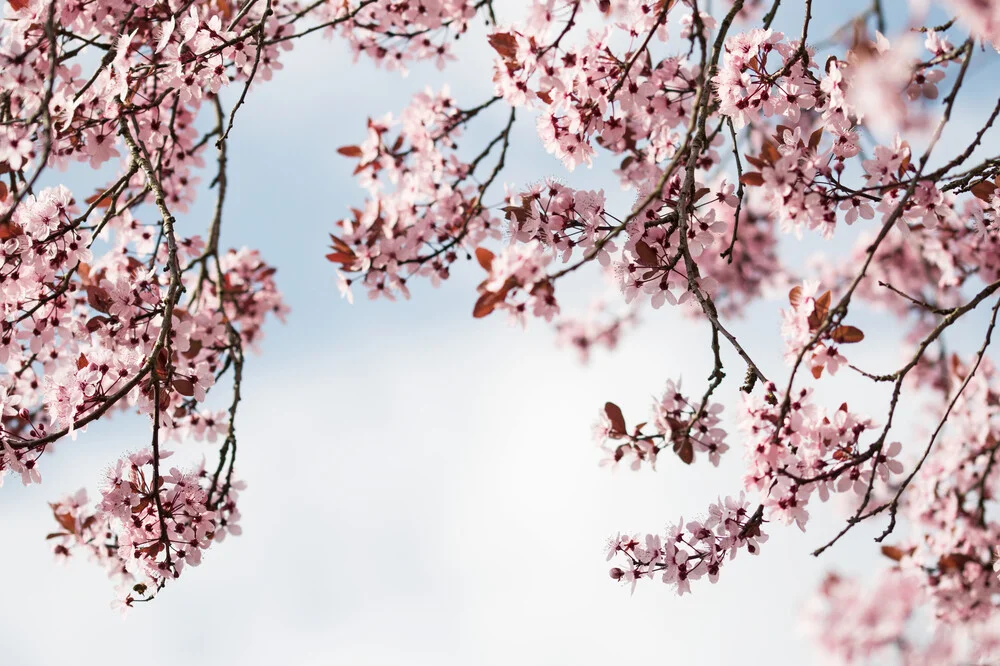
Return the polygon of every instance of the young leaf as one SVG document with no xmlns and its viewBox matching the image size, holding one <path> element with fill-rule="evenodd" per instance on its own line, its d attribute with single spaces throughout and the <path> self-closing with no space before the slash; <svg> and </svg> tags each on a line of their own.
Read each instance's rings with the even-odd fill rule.
<svg viewBox="0 0 1000 666">
<path fill-rule="evenodd" d="M 342 155 L 351 158 L 357 158 L 361 157 L 362 151 L 360 147 L 355 145 L 350 145 L 348 146 L 343 146 L 337 149 L 337 152 Z"/>
<path fill-rule="evenodd" d="M 56 520 L 62 527 L 70 533 L 75 533 L 75 519 L 69 512 L 59 513 L 53 510 L 53 513 Z"/>
<path fill-rule="evenodd" d="M 620 434 L 626 434 L 626 424 L 621 410 L 615 403 L 607 402 L 605 406 L 605 412 L 611 424 L 613 433 Z"/>
<path fill-rule="evenodd" d="M 974 185 L 970 188 L 970 192 L 979 199 L 985 202 L 989 202 L 997 187 L 993 183 L 984 180 Z"/>
<path fill-rule="evenodd" d="M 655 267 L 660 265 L 660 261 L 655 252 L 648 244 L 643 241 L 638 241 L 635 247 L 636 253 L 643 264 L 648 267 Z"/>
<path fill-rule="evenodd" d="M 174 379 L 172 383 L 174 389 L 181 395 L 188 397 L 192 397 L 194 394 L 194 385 L 190 380 L 184 379 Z"/>
<path fill-rule="evenodd" d="M 763 158 L 772 165 L 780 159 L 780 154 L 775 146 L 769 141 L 765 140 L 762 145 L 762 154 Z"/>
<path fill-rule="evenodd" d="M 854 326 L 837 326 L 832 332 L 831 336 L 834 341 L 842 344 L 859 342 L 864 339 L 864 335 L 862 331 Z"/>
<path fill-rule="evenodd" d="M 801 304 L 802 288 L 801 286 L 796 286 L 790 290 L 789 295 L 789 301 L 792 306 L 796 309 Z"/>
<path fill-rule="evenodd" d="M 496 294 L 492 292 L 485 292 L 479 297 L 474 306 L 473 314 L 474 318 L 482 318 L 487 316 L 492 313 L 499 301 Z"/>
<path fill-rule="evenodd" d="M 831 291 L 827 291 L 814 301 L 814 310 L 809 316 L 807 320 L 811 329 L 815 330 L 824 322 L 828 314 L 831 301 Z"/>
<path fill-rule="evenodd" d="M 482 268 L 490 273 L 493 260 L 496 256 L 489 250 L 478 246 L 475 250 L 475 255 L 478 262 Z"/>
<path fill-rule="evenodd" d="M 675 442 L 673 446 L 673 450 L 684 463 L 689 465 L 692 464 L 694 457 L 694 452 L 693 445 L 688 437 Z"/>
<path fill-rule="evenodd" d="M 488 41 L 491 47 L 502 57 L 507 60 L 513 60 L 517 53 L 517 42 L 515 36 L 509 33 L 494 33 L 488 37 Z"/>
</svg>

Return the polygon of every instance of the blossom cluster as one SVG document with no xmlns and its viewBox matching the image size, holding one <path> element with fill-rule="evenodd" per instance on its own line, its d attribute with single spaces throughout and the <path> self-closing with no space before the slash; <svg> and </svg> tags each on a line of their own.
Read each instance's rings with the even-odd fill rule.
<svg viewBox="0 0 1000 666">
<path fill-rule="evenodd" d="M 654 468 L 659 453 L 668 447 L 687 465 L 694 461 L 696 452 L 707 455 L 713 466 L 718 466 L 722 454 L 729 449 L 726 439 L 726 431 L 720 427 L 723 405 L 710 402 L 706 398 L 698 402 L 682 394 L 680 384 L 669 380 L 661 398 L 654 403 L 651 423 L 637 424 L 630 433 L 620 408 L 613 403 L 607 403 L 594 429 L 595 438 L 606 456 L 602 464 L 617 465 L 623 461 L 633 470 L 639 469 L 644 461 Z"/>
<path fill-rule="evenodd" d="M 119 460 L 108 472 L 101 489 L 101 500 L 92 511 L 87 509 L 87 495 L 84 489 L 51 505 L 61 530 L 49 535 L 56 557 L 67 558 L 80 551 L 103 566 L 119 584 L 119 596 L 114 605 L 125 610 L 137 602 L 149 600 L 171 580 L 180 576 L 185 566 L 198 566 L 202 560 L 202 553 L 214 542 L 224 540 L 227 534 L 239 535 L 241 531 L 237 501 L 243 482 L 229 480 L 212 496 L 214 482 L 203 467 L 193 472 L 183 472 L 174 467 L 162 475 L 154 471 L 172 452 L 144 450 Z"/>
<path fill-rule="evenodd" d="M 860 499 L 870 494 L 876 482 L 887 483 L 904 469 L 898 458 L 903 449 L 900 442 L 884 442 L 884 434 L 867 447 L 862 441 L 863 434 L 877 428 L 870 418 L 851 411 L 846 402 L 830 413 L 814 402 L 811 389 L 803 388 L 791 395 L 787 406 L 779 404 L 775 396 L 777 389 L 773 384 L 767 384 L 763 395 L 746 397 L 742 425 L 747 434 L 746 447 L 747 469 L 744 478 L 745 488 L 758 491 L 768 518 L 795 524 L 804 531 L 809 517 L 808 502 L 814 494 L 825 502 L 832 493 L 852 493 Z"/>
<path fill-rule="evenodd" d="M 666 528 L 664 535 L 648 534 L 643 537 L 619 535 L 609 540 L 607 547 L 607 559 L 622 563 L 610 570 L 610 577 L 630 586 L 634 590 L 638 580 L 658 578 L 663 583 L 674 586 L 678 594 L 682 595 L 691 591 L 691 582 L 707 577 L 710 583 L 716 583 L 725 562 L 734 559 L 741 549 L 755 555 L 760 553 L 760 544 L 767 541 L 767 534 L 762 532 L 760 515 L 751 511 L 749 502 L 742 493 L 738 498 L 728 497 L 710 505 L 707 518 L 684 523 L 683 518 Z"/>
</svg>

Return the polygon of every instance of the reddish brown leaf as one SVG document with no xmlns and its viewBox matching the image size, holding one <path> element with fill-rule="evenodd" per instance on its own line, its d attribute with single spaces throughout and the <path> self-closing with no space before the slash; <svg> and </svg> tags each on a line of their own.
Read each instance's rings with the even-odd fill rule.
<svg viewBox="0 0 1000 666">
<path fill-rule="evenodd" d="M 486 248 L 478 247 L 475 250 L 475 255 L 478 262 L 482 268 L 488 272 L 491 272 L 492 263 L 495 257 L 495 254 Z"/>
<path fill-rule="evenodd" d="M 970 192 L 975 196 L 985 202 L 989 202 L 996 188 L 996 187 L 993 183 L 984 180 L 974 185 L 970 188 Z"/>
<path fill-rule="evenodd" d="M 161 411 L 165 411 L 169 408 L 171 399 L 169 391 L 159 391 L 159 407 Z"/>
<path fill-rule="evenodd" d="M 816 310 L 821 312 L 824 319 L 827 315 L 832 298 L 832 293 L 828 290 L 816 299 Z"/>
<path fill-rule="evenodd" d="M 605 406 L 605 412 L 611 424 L 612 429 L 612 433 L 624 435 L 626 432 L 626 424 L 621 410 L 615 403 L 607 402 Z"/>
<path fill-rule="evenodd" d="M 200 340 L 194 339 L 190 342 L 189 348 L 185 353 L 184 351 L 184 356 L 190 359 L 196 357 L 201 350 L 203 346 Z"/>
<path fill-rule="evenodd" d="M 8 193 L 8 188 L 5 182 L 0 181 L 0 201 L 6 200 Z"/>
<path fill-rule="evenodd" d="M 911 161 L 909 152 L 902 160 L 898 170 L 899 177 L 902 178 L 905 173 L 909 167 Z"/>
<path fill-rule="evenodd" d="M 648 244 L 643 241 L 638 241 L 635 247 L 636 253 L 643 264 L 648 267 L 655 267 L 661 265 L 656 253 Z"/>
<path fill-rule="evenodd" d="M 833 340 L 841 344 L 850 343 L 856 343 L 861 341 L 865 338 L 863 332 L 859 329 L 853 326 L 838 326 L 832 331 L 831 336 Z"/>
<path fill-rule="evenodd" d="M 552 100 L 551 95 L 546 91 L 536 91 L 536 96 L 540 99 L 547 104 L 551 104 Z"/>
<path fill-rule="evenodd" d="M 22 231 L 21 227 L 15 223 L 9 221 L 0 225 L 0 240 L 7 240 L 21 235 Z"/>
<path fill-rule="evenodd" d="M 967 555 L 960 553 L 951 553 L 940 558 L 938 562 L 938 568 L 944 572 L 956 572 L 962 570 L 967 563 L 974 562 L 975 559 Z"/>
<path fill-rule="evenodd" d="M 762 157 L 772 165 L 780 159 L 780 154 L 775 146 L 770 142 L 765 140 L 762 145 Z"/>
<path fill-rule="evenodd" d="M 811 372 L 814 378 L 818 379 L 821 377 L 823 370 L 823 366 L 821 365 L 819 366 L 814 366 L 811 368 Z"/>
<path fill-rule="evenodd" d="M 790 290 L 789 295 L 789 301 L 791 305 L 796 308 L 801 304 L 802 286 L 796 286 Z"/>
<path fill-rule="evenodd" d="M 110 318 L 98 315 L 93 317 L 87 321 L 86 326 L 87 330 L 92 333 L 100 329 L 104 325 L 110 322 L 112 320 Z"/>
<path fill-rule="evenodd" d="M 28 0 L 8 0 L 8 3 L 13 10 L 16 11 L 23 9 L 28 6 L 29 3 Z"/>
<path fill-rule="evenodd" d="M 811 134 L 809 138 L 808 145 L 809 149 L 815 151 L 818 147 L 821 141 L 823 132 L 823 128 L 821 127 Z"/>
<path fill-rule="evenodd" d="M 330 235 L 332 244 L 334 249 L 343 253 L 352 253 L 352 251 L 348 245 L 341 239 L 331 234 Z M 360 219 L 361 215 L 361 212 L 355 210 L 356 219 Z"/>
<path fill-rule="evenodd" d="M 673 446 L 673 450 L 684 463 L 689 465 L 692 464 L 694 457 L 694 452 L 693 445 L 688 437 L 675 442 Z"/>
<path fill-rule="evenodd" d="M 898 547 L 890 545 L 883 545 L 881 548 L 881 553 L 885 556 L 897 562 L 901 560 L 907 553 Z"/>
<path fill-rule="evenodd" d="M 527 201 L 520 206 L 507 206 L 500 209 L 505 213 L 506 219 L 510 220 L 512 215 L 518 224 L 523 224 L 526 220 L 530 212 Z"/>
<path fill-rule="evenodd" d="M 476 318 L 482 318 L 492 313 L 499 301 L 497 294 L 490 292 L 484 292 L 479 298 L 474 305 L 473 316 Z"/>
<path fill-rule="evenodd" d="M 83 353 L 81 353 L 77 361 L 77 365 L 78 369 L 82 369 L 88 366 L 89 362 Z"/>
<path fill-rule="evenodd" d="M 513 60 L 517 53 L 517 42 L 515 36 L 509 33 L 494 33 L 488 37 L 488 41 L 491 47 L 503 58 L 509 60 Z"/>
<path fill-rule="evenodd" d="M 340 263 L 343 267 L 347 267 L 355 262 L 356 256 L 351 253 L 334 252 L 324 255 L 326 259 L 334 263 Z"/>
<path fill-rule="evenodd" d="M 758 172 L 746 172 L 739 179 L 742 184 L 752 186 L 759 186 L 763 185 L 764 181 L 762 174 Z"/>
<path fill-rule="evenodd" d="M 157 379 L 163 381 L 167 379 L 168 375 L 168 370 L 170 363 L 169 353 L 166 348 L 162 348 L 157 355 L 153 367 L 153 372 Z"/>
<path fill-rule="evenodd" d="M 109 315 L 111 303 L 110 297 L 104 289 L 90 285 L 85 286 L 88 303 L 94 309 Z"/>
<path fill-rule="evenodd" d="M 69 512 L 60 513 L 54 510 L 52 511 L 56 520 L 68 533 L 75 533 L 76 526 L 74 517 Z"/>
<path fill-rule="evenodd" d="M 831 301 L 831 295 L 830 291 L 826 291 L 819 297 L 815 300 L 813 312 L 809 315 L 808 320 L 811 329 L 815 330 L 824 322 L 828 314 Z"/>
<path fill-rule="evenodd" d="M 172 384 L 175 390 L 181 395 L 188 397 L 194 396 L 194 385 L 190 380 L 184 379 L 175 379 Z"/>
<path fill-rule="evenodd" d="M 767 162 L 759 158 L 749 155 L 744 155 L 744 158 L 752 165 L 759 169 L 763 169 L 768 166 Z"/>
<path fill-rule="evenodd" d="M 362 151 L 360 147 L 355 145 L 350 145 L 348 146 L 343 146 L 337 149 L 337 152 L 342 155 L 351 158 L 357 158 L 361 157 Z"/>
<path fill-rule="evenodd" d="M 99 190 L 92 195 L 86 198 L 85 201 L 88 205 L 94 204 L 98 208 L 108 208 L 112 204 L 113 198 L 109 195 L 105 195 L 103 190 Z"/>
</svg>

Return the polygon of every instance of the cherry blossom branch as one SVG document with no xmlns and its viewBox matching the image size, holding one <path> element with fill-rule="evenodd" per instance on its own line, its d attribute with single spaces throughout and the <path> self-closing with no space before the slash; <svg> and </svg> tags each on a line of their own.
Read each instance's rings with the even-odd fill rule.
<svg viewBox="0 0 1000 666">
<path fill-rule="evenodd" d="M 228 123 L 225 130 L 217 142 L 217 146 L 223 143 L 232 129 L 237 111 L 244 103 L 249 89 L 255 78 L 260 61 L 264 46 L 264 33 L 267 20 L 273 13 L 272 4 L 272 0 L 266 0 L 266 7 L 256 28 L 257 47 L 255 51 L 254 59 L 251 71 L 245 82 L 239 98 L 231 110 Z"/>
</svg>

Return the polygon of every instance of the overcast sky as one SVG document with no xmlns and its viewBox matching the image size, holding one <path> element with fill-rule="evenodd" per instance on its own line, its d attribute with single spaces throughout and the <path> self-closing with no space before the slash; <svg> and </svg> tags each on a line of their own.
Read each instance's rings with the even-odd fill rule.
<svg viewBox="0 0 1000 666">
<path fill-rule="evenodd" d="M 84 485 L 94 491 L 104 469 L 123 452 L 148 446 L 147 420 L 127 417 L 100 423 L 44 460 L 42 485 L 23 489 L 11 477 L 2 490 L 0 552 L 0 659 L 6 664 L 103 664 L 125 660 L 150 665 L 253 664 L 423 666 L 520 663 L 529 665 L 630 663 L 801 664 L 820 660 L 797 630 L 800 607 L 827 569 L 855 572 L 880 565 L 871 525 L 859 528 L 819 561 L 807 554 L 834 534 L 837 509 L 816 505 L 809 534 L 775 525 L 760 557 L 739 556 L 714 587 L 703 580 L 683 599 L 658 582 L 640 585 L 634 596 L 608 578 L 602 543 L 620 531 L 660 531 L 666 522 L 703 516 L 709 502 L 741 488 L 742 450 L 737 436 L 718 470 L 701 461 L 689 468 L 666 456 L 657 472 L 600 469 L 590 429 L 605 400 L 617 401 L 632 422 L 643 417 L 666 379 L 680 377 L 698 393 L 711 368 L 707 331 L 669 310 L 642 313 L 643 324 L 615 354 L 599 354 L 585 367 L 538 321 L 523 331 L 509 328 L 500 316 L 476 321 L 469 316 L 481 270 L 471 263 L 438 291 L 417 284 L 409 303 L 368 302 L 361 291 L 354 307 L 340 300 L 324 249 L 334 221 L 363 199 L 350 177 L 351 164 L 333 150 L 363 138 L 365 118 L 399 110 L 424 85 L 450 81 L 460 104 L 470 107 L 490 95 L 489 53 L 472 37 L 461 51 L 462 63 L 442 75 L 420 66 L 407 78 L 351 62 L 343 46 L 316 39 L 298 45 L 273 81 L 255 90 L 237 118 L 230 149 L 230 176 L 223 244 L 262 248 L 293 310 L 286 325 L 269 325 L 261 356 L 249 358 L 239 421 L 239 474 L 250 484 L 243 496 L 244 535 L 211 547 L 202 564 L 124 620 L 107 606 L 114 590 L 100 569 L 83 560 L 58 568 L 43 537 L 51 528 L 47 502 Z M 783 377 L 776 301 L 755 308 L 753 321 L 733 324 L 770 376 Z M 519 185 L 563 170 L 539 150 L 531 121 L 519 123 L 506 179 Z M 626 209 L 632 196 L 620 193 L 604 162 L 566 177 L 568 185 L 608 189 L 613 208 Z M 895 368 L 899 350 L 871 335 L 851 356 L 877 372 Z M 744 367 L 727 351 L 728 379 L 719 392 L 732 416 Z M 569 304 L 581 306 L 603 285 L 583 278 L 559 288 Z M 178 224 L 186 235 L 207 227 L 212 201 L 206 197 Z M 838 25 L 848 14 L 820 2 L 816 25 Z M 817 242 L 787 246 L 788 259 L 798 266 Z M 871 402 L 877 421 L 885 395 L 862 390 L 853 399 Z M 470 136 L 492 136 L 496 118 L 488 117 Z M 782 10 L 780 24 L 799 26 L 799 10 Z M 200 456 L 199 444 L 186 444 L 180 454 Z"/>
</svg>

